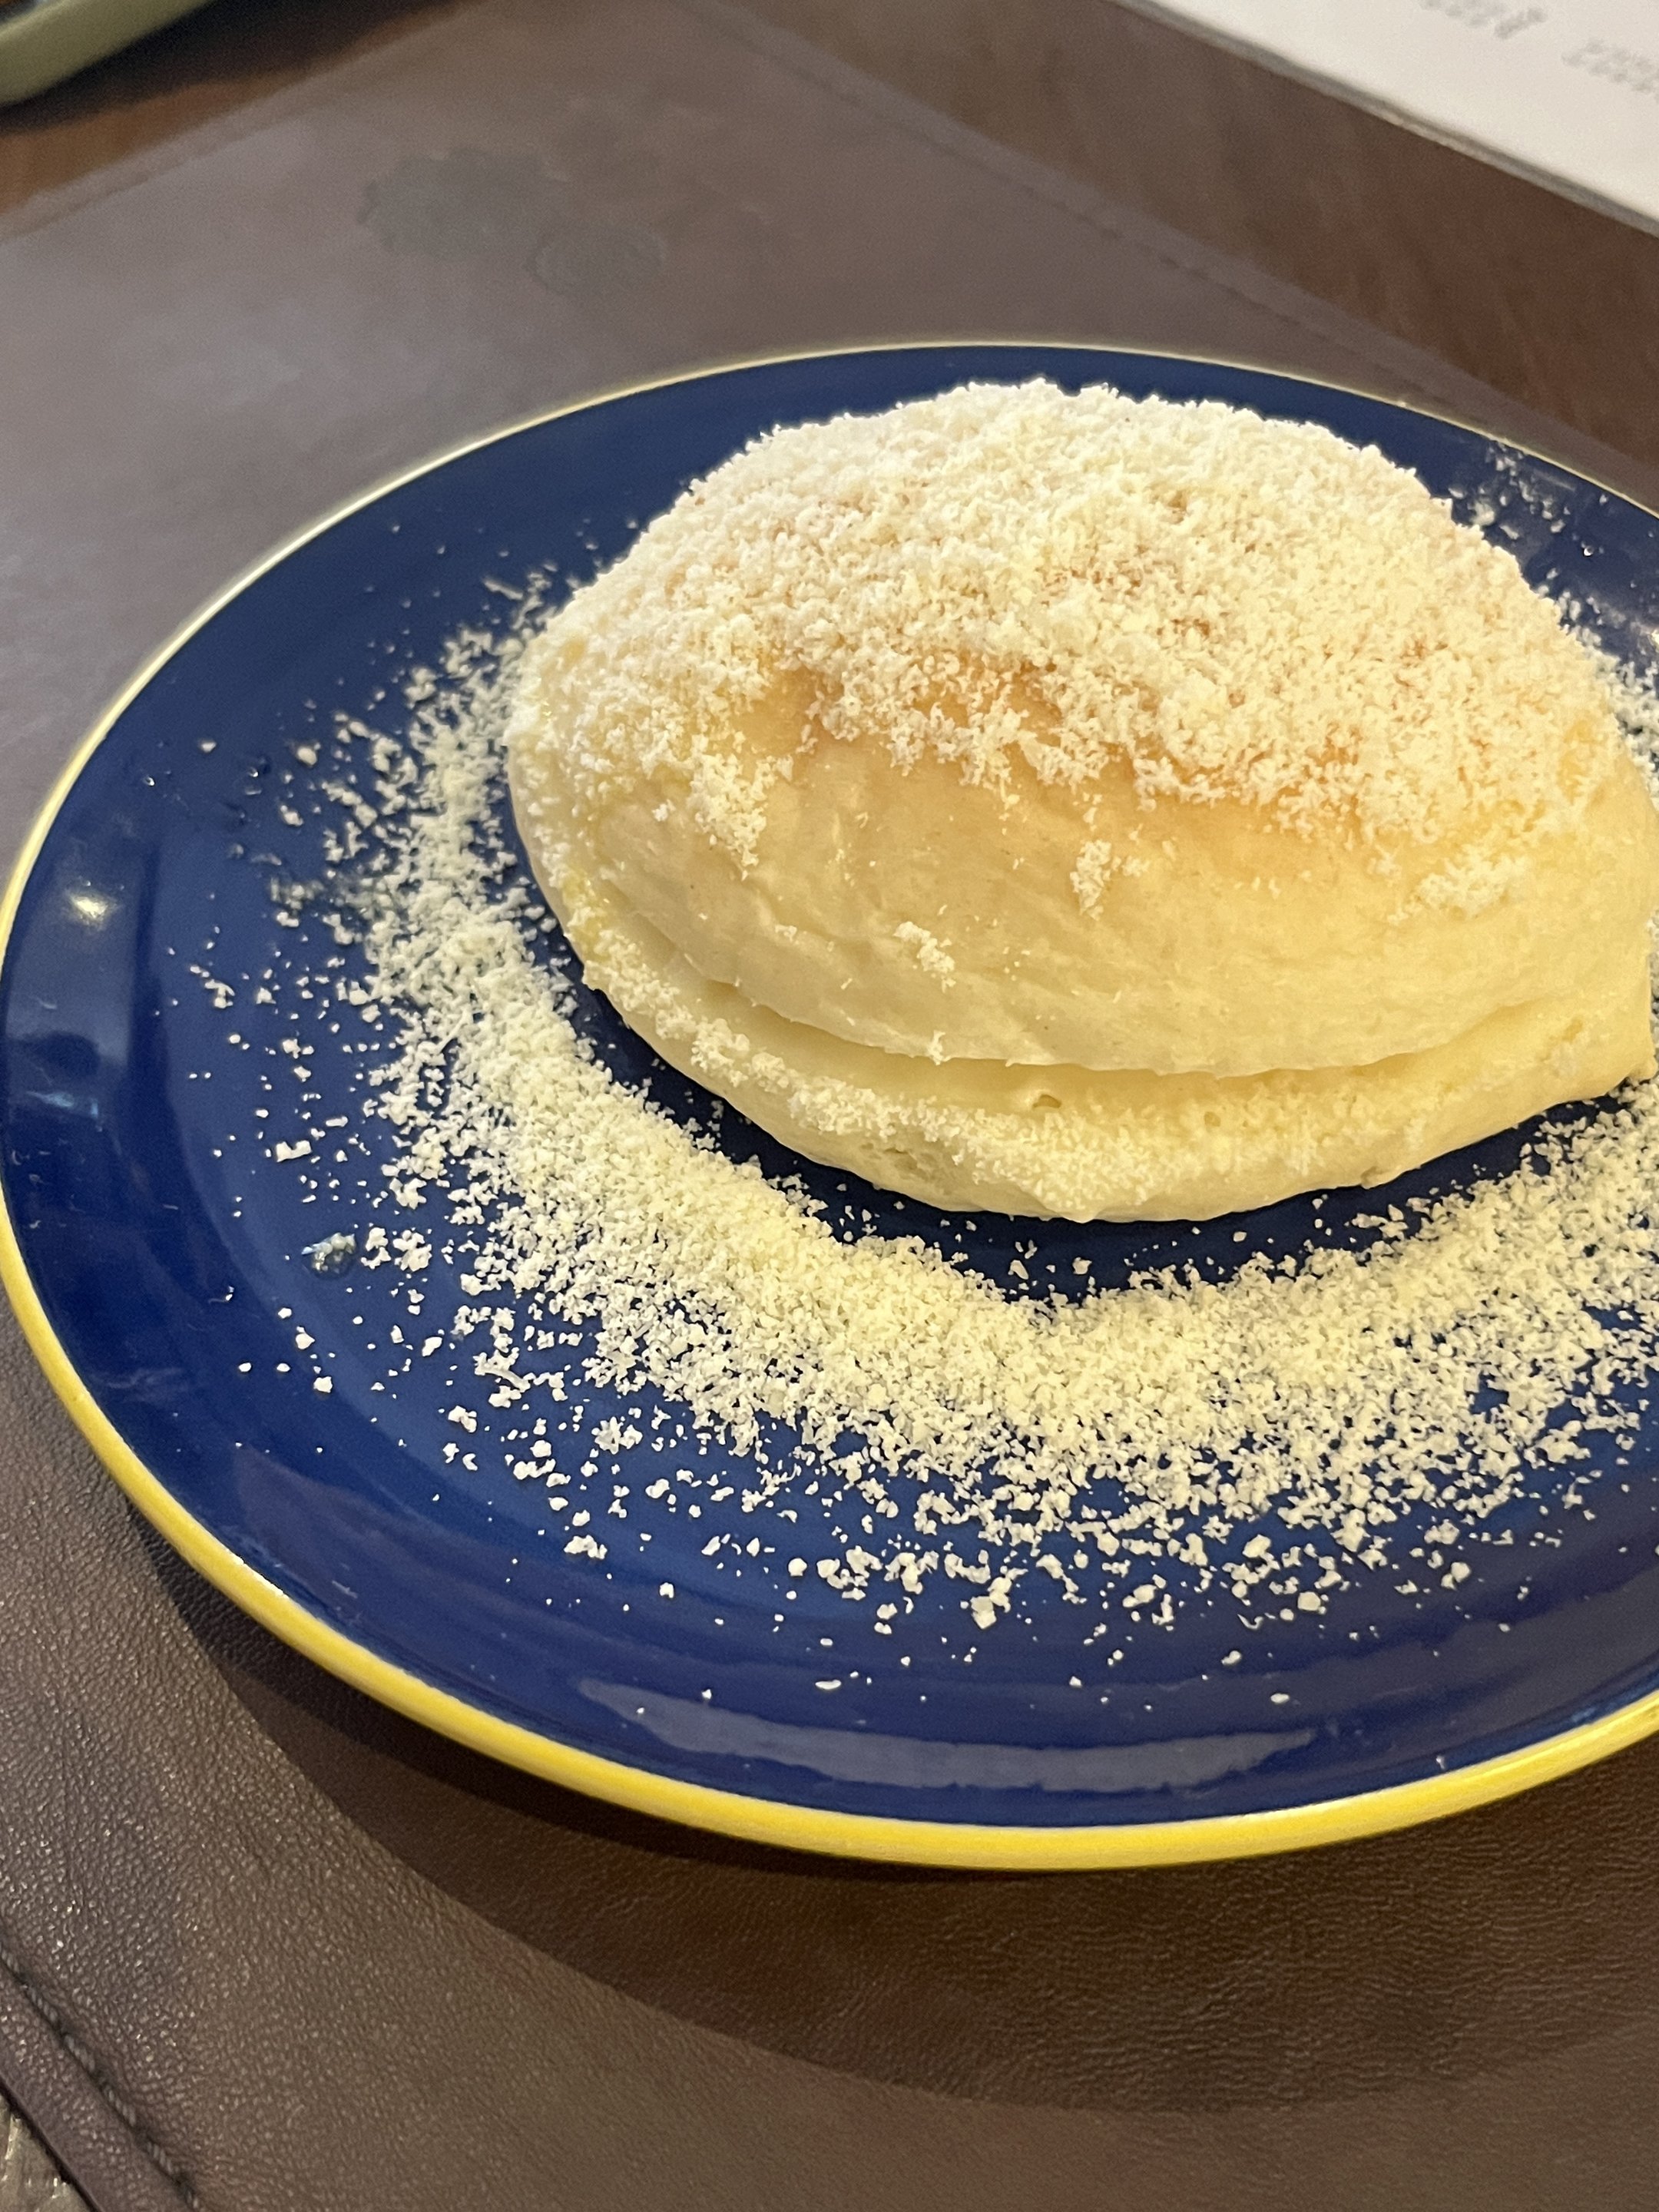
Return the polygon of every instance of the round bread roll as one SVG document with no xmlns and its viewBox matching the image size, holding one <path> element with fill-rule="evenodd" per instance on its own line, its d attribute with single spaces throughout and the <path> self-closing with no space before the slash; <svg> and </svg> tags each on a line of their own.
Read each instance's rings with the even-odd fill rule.
<svg viewBox="0 0 1659 2212">
<path fill-rule="evenodd" d="M 1216 404 L 1181 404 L 1035 385 L 983 387 L 766 436 L 690 490 L 529 645 L 507 739 L 513 799 L 532 866 L 593 983 L 665 1057 L 806 1155 L 942 1206 L 1088 1218 L 1200 1218 L 1340 1182 L 1375 1183 L 1542 1109 L 1653 1072 L 1646 926 L 1659 896 L 1659 821 L 1589 659 L 1515 565 L 1374 450 Z"/>
</svg>

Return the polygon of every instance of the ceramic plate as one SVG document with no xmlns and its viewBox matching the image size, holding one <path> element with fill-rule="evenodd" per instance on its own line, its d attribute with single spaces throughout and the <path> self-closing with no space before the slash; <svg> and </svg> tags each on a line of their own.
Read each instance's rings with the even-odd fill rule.
<svg viewBox="0 0 1659 2212">
<path fill-rule="evenodd" d="M 986 1866 L 1121 1864 L 1272 1850 L 1450 1812 L 1584 1762 L 1659 1725 L 1659 1431 L 1559 1474 L 1553 1542 L 1476 1547 L 1462 1582 L 1400 1569 L 1421 1530 L 1396 1532 L 1389 1571 L 1360 1575 L 1316 1613 L 1201 1596 L 1168 1566 L 1173 1626 L 1120 1616 L 1109 1637 L 1054 1584 L 1029 1577 L 1016 1612 L 981 1635 L 955 1584 L 937 1581 L 890 1622 L 787 1563 L 814 1531 L 739 1513 L 742 1462 L 690 1514 L 605 1516 L 654 1476 L 650 1404 L 617 1396 L 605 1465 L 575 1480 L 605 1555 L 575 1554 L 543 1485 L 515 1478 L 525 1411 L 489 1407 L 448 1324 L 467 1296 L 434 1207 L 404 1218 L 433 1246 L 411 1316 L 408 1275 L 356 1263 L 390 1136 L 362 1122 L 365 1059 L 328 995 L 301 996 L 297 978 L 352 967 L 315 903 L 285 908 L 272 881 L 315 878 L 343 767 L 336 715 L 385 723 L 404 674 L 467 625 L 499 629 L 532 574 L 566 587 L 616 555 L 687 483 L 769 426 L 883 406 L 975 377 L 1221 398 L 1374 443 L 1485 526 L 1632 667 L 1649 667 L 1659 628 L 1659 520 L 1553 465 L 1443 421 L 1326 386 L 1214 363 L 1074 348 L 983 345 L 866 350 L 735 367 L 611 396 L 500 434 L 434 463 L 320 525 L 228 592 L 145 670 L 89 739 L 38 826 L 10 892 L 1 1006 L 8 1284 L 38 1353 L 117 1480 L 183 1554 L 280 1636 L 390 1704 L 507 1760 L 632 1806 L 753 1838 L 866 1856 Z M 1175 1255 L 1224 1277 L 1250 1255 L 1363 1239 L 1376 1194 L 1156 1231 L 945 1220 L 811 1170 L 805 1183 L 852 1234 L 898 1230 L 948 1246 L 1002 1285 L 1065 1286 L 1079 1258 L 1104 1283 Z M 685 1119 L 708 1107 L 579 992 L 580 1017 L 617 1074 Z M 1444 1190 L 1514 1166 L 1514 1135 L 1438 1164 L 1412 1191 Z M 729 1121 L 720 1142 L 780 1177 L 801 1165 Z M 283 1059 L 307 1070 L 302 1108 Z"/>
</svg>

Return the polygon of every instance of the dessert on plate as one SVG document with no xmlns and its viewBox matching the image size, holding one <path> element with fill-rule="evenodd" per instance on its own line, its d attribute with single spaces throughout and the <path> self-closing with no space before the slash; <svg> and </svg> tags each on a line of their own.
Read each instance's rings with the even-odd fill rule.
<svg viewBox="0 0 1659 2212">
<path fill-rule="evenodd" d="M 1659 820 L 1588 654 L 1506 553 L 1461 524 L 1406 471 L 1314 425 L 1043 383 L 969 386 L 886 411 L 773 432 L 692 486 L 617 563 L 574 595 L 526 648 L 507 744 L 514 809 L 535 872 L 592 983 L 664 1057 L 803 1154 L 943 1207 L 1086 1218 L 1204 1218 L 1319 1187 L 1376 1183 L 1545 1109 L 1653 1072 L 1647 922 L 1659 899 Z"/>
</svg>

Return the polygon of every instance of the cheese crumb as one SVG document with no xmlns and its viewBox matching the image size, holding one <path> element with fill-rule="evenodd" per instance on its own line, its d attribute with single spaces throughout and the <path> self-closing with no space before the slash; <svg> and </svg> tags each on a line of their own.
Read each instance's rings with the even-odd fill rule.
<svg viewBox="0 0 1659 2212">
<path fill-rule="evenodd" d="M 802 1483 L 842 1516 L 833 1551 L 788 1557 L 786 1575 L 853 1603 L 954 1580 L 976 1630 L 990 1631 L 1022 1602 L 1020 1577 L 1042 1560 L 1042 1589 L 1064 1603 L 1067 1574 L 1094 1573 L 1096 1601 L 1167 1627 L 1176 1600 L 1161 1563 L 1263 1611 L 1316 1613 L 1346 1573 L 1382 1570 L 1389 1526 L 1432 1514 L 1446 1543 L 1584 1453 L 1581 1428 L 1632 1431 L 1631 1389 L 1659 1370 L 1659 1238 L 1650 1222 L 1659 1168 L 1659 1086 L 1632 1085 L 1611 1108 L 1537 1136 L 1520 1169 L 1380 1223 L 1370 1247 L 1247 1259 L 1220 1283 L 1173 1264 L 1112 1289 L 1079 1281 L 1073 1296 L 1012 1295 L 911 1235 L 843 1237 L 803 1192 L 736 1163 L 617 1078 L 576 1032 L 571 985 L 536 956 L 542 910 L 509 877 L 496 803 L 515 646 L 457 661 L 455 690 L 413 709 L 402 789 L 368 873 L 353 881 L 369 995 L 397 1028 L 360 1101 L 392 1142 L 386 1204 L 432 1205 L 465 1231 L 467 1292 L 491 1320 L 490 1376 L 512 1403 L 538 1393 L 550 1407 L 607 1391 L 670 1409 L 684 1440 L 717 1440 L 746 1466 L 744 1510 L 778 1511 Z M 1266 746 L 1258 780 L 1272 803 L 1394 807 L 1352 762 L 1330 783 L 1293 729 Z M 361 1236 L 359 1265 L 395 1257 L 405 1298 L 443 1232 Z M 1323 1533 L 1331 1541 L 1292 1603 L 1267 1602 L 1276 1556 Z M 1176 715 L 1170 772 L 1204 785 L 1204 747 Z M 636 1449 L 639 1421 L 611 1412 L 592 1431 L 599 1450 Z M 584 1527 L 564 1551 L 599 1562 L 607 1551 Z M 1418 768 L 1416 804 L 1442 772 L 1432 746 Z M 458 1403 L 447 1419 L 472 1434 L 478 1414 Z"/>
</svg>

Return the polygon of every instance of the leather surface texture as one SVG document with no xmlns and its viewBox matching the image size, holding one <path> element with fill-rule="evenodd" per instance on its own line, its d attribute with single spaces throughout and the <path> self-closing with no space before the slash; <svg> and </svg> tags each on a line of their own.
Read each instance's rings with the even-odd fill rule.
<svg viewBox="0 0 1659 2212">
<path fill-rule="evenodd" d="M 7 1320 L 0 1354 L 0 2078 L 99 2212 L 1387 2212 L 1650 2206 L 1659 2164 L 1659 1744 L 1476 1817 L 1304 1857 L 1133 1875 L 981 1878 L 797 1859 L 653 1825 L 496 1767 L 373 1706 L 273 1643 L 173 1559 L 92 1461 Z M 0 580 L 7 592 L 0 789 L 12 841 L 109 691 L 206 592 L 313 514 L 441 445 L 605 384 L 750 351 L 895 337 L 1033 333 L 1216 352 L 1335 377 L 1494 423 L 1650 497 L 1652 472 L 1519 410 L 1463 376 L 1001 148 L 715 0 L 482 0 L 88 185 L 26 206 L 0 230 Z"/>
<path fill-rule="evenodd" d="M 1622 221 L 1350 100 L 1210 40 L 1154 0 L 750 0 L 757 12 L 973 126 L 1440 355 L 1516 398 L 1643 456 L 1659 461 L 1659 235 L 1638 220 Z M 1514 9 L 1444 6 L 1475 41 L 1521 36 L 1541 20 Z"/>
</svg>

